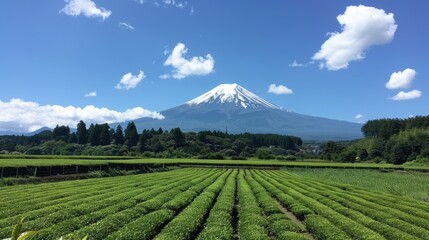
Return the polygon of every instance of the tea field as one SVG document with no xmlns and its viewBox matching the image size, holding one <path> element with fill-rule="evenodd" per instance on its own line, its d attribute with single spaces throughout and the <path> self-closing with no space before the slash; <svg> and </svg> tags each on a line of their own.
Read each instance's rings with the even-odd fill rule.
<svg viewBox="0 0 429 240">
<path fill-rule="evenodd" d="M 361 187 L 303 177 L 283 170 L 274 170 L 203 168 L 181 168 L 173 171 L 116 177 L 91 179 L 29 185 L 4 186 L 0 188 L 0 239 L 11 237 L 12 226 L 25 217 L 22 231 L 38 230 L 30 239 L 81 239 L 86 236 L 90 239 L 342 239 L 429 239 L 429 204 L 425 202 L 374 191 Z"/>
</svg>

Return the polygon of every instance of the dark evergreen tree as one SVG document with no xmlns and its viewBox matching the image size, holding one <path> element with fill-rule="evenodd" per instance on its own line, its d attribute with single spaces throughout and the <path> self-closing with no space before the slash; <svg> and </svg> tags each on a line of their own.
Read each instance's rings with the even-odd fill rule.
<svg viewBox="0 0 429 240">
<path fill-rule="evenodd" d="M 179 129 L 181 128 L 175 128 L 171 130 L 170 133 L 171 134 L 173 139 L 175 142 L 175 148 L 178 148 L 184 146 L 185 142 L 185 136 L 181 130 Z"/>
<path fill-rule="evenodd" d="M 53 131 L 53 137 L 55 140 L 59 140 L 68 141 L 69 136 L 70 132 L 70 128 L 67 126 L 61 125 L 63 126 L 56 125 L 56 126 Z"/>
<path fill-rule="evenodd" d="M 125 140 L 124 139 L 123 131 L 121 125 L 118 125 L 116 129 L 115 136 L 114 134 L 114 139 L 115 143 L 121 145 L 123 144 Z"/>
<path fill-rule="evenodd" d="M 142 153 L 147 150 L 148 150 L 147 144 L 148 140 L 152 137 L 148 130 L 144 130 L 140 135 L 139 140 L 137 146 L 137 151 L 140 151 L 138 152 Z"/>
<path fill-rule="evenodd" d="M 110 144 L 110 134 L 109 130 L 110 128 L 108 124 L 106 123 L 100 125 L 100 145 L 105 146 Z"/>
<path fill-rule="evenodd" d="M 86 124 L 81 120 L 80 121 L 77 125 L 77 129 L 76 133 L 77 141 L 78 144 L 86 144 L 87 142 L 88 136 L 88 132 L 86 128 Z"/>
<path fill-rule="evenodd" d="M 92 126 L 92 130 L 90 126 L 91 131 L 89 133 L 89 142 L 92 146 L 96 146 L 100 145 L 100 140 L 101 128 L 99 124 L 96 124 Z"/>
<path fill-rule="evenodd" d="M 110 127 L 109 132 L 110 143 L 113 143 L 114 142 L 115 130 L 116 129 L 111 128 Z"/>
<path fill-rule="evenodd" d="M 71 133 L 69 136 L 68 143 L 77 143 L 77 137 L 76 133 Z"/>
<path fill-rule="evenodd" d="M 94 128 L 94 124 L 92 123 L 91 123 L 87 131 L 87 143 L 90 143 L 90 139 L 89 141 L 90 138 L 90 135 Z"/>
<path fill-rule="evenodd" d="M 159 134 L 163 134 L 164 132 L 162 128 L 159 128 L 157 132 Z"/>
<path fill-rule="evenodd" d="M 127 141 L 127 145 L 130 147 L 133 147 L 137 145 L 139 138 L 139 137 L 136 126 L 135 126 L 134 122 L 129 122 L 125 130 L 125 140 Z"/>
</svg>

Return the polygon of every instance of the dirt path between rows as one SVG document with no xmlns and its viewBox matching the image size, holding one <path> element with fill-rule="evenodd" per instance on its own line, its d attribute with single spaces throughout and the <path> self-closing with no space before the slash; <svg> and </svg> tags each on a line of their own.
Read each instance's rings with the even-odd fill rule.
<svg viewBox="0 0 429 240">
<path fill-rule="evenodd" d="M 298 226 L 301 230 L 302 234 L 306 237 L 311 240 L 315 240 L 315 239 L 311 233 L 309 233 L 305 226 L 303 222 L 298 219 L 295 215 L 282 205 L 279 201 L 275 200 L 276 203 L 281 211 Z"/>
</svg>

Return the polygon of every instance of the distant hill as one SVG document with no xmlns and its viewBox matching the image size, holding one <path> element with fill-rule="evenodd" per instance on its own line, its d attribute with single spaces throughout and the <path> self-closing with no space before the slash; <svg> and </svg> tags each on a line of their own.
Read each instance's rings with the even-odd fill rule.
<svg viewBox="0 0 429 240">
<path fill-rule="evenodd" d="M 52 131 L 53 130 L 47 127 L 43 127 L 35 131 L 31 132 L 23 133 L 12 131 L 0 131 L 0 136 L 9 135 L 13 135 L 22 136 L 20 135 L 27 136 L 32 136 L 46 130 Z"/>
</svg>

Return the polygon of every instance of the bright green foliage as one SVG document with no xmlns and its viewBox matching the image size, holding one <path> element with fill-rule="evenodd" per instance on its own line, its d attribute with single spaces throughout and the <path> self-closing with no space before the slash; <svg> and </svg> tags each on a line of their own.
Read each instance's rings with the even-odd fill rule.
<svg viewBox="0 0 429 240">
<path fill-rule="evenodd" d="M 112 240 L 119 239 L 149 239 L 156 234 L 156 230 L 163 224 L 167 221 L 173 218 L 174 212 L 170 210 L 166 209 L 161 209 L 147 214 L 128 224 L 123 228 L 116 232 L 108 236 L 106 239 Z"/>
<path fill-rule="evenodd" d="M 286 232 L 299 232 L 300 230 L 299 226 L 297 225 L 282 212 L 271 196 L 264 187 L 254 180 L 249 171 L 246 171 L 246 177 L 245 177 L 256 197 L 258 202 L 269 222 L 268 226 L 271 231 L 276 237 L 278 239 L 289 239 L 284 237 L 292 234 Z"/>
<path fill-rule="evenodd" d="M 217 196 L 220 191 L 223 187 L 227 178 L 231 171 L 227 171 L 218 178 L 209 186 L 190 204 L 165 227 L 154 239 L 190 239 L 194 231 L 200 226 L 204 225 L 205 215 L 207 211 L 209 211 Z"/>
<path fill-rule="evenodd" d="M 383 172 L 371 170 L 355 169 L 339 169 L 325 168 L 321 169 L 307 168 L 289 168 L 288 172 L 319 181 L 330 181 L 332 182 L 350 184 L 359 187 L 363 187 L 367 189 L 371 189 L 375 191 L 393 194 L 397 196 L 401 196 L 411 198 L 418 200 L 429 201 L 429 177 L 425 174 L 411 173 L 405 174 L 401 172 Z"/>
<path fill-rule="evenodd" d="M 385 193 L 374 192 L 365 188 L 303 177 L 285 171 L 273 170 L 254 170 L 207 168 L 185 168 L 167 172 L 51 183 L 35 185 L 22 185 L 0 188 L 1 203 L 0 208 L 0 239 L 10 237 L 12 231 L 14 239 L 26 238 L 31 239 L 82 239 L 88 235 L 88 239 L 199 239 L 307 239 L 310 233 L 315 239 L 429 239 L 429 204 Z M 25 217 L 25 224 L 14 225 Z"/>
<path fill-rule="evenodd" d="M 37 233 L 37 231 L 29 231 L 21 233 L 21 230 L 25 220 L 25 218 L 22 218 L 20 222 L 13 227 L 11 237 L 10 239 L 13 240 L 25 240 L 30 237 Z"/>
<path fill-rule="evenodd" d="M 352 239 L 348 236 L 331 222 L 325 218 L 319 215 L 318 215 L 311 214 L 306 216 L 305 223 L 307 227 L 314 235 L 317 239 L 336 240 L 343 240 Z"/>
<path fill-rule="evenodd" d="M 240 171 L 237 182 L 238 186 L 239 220 L 238 227 L 238 231 L 240 235 L 243 239 L 269 239 L 268 232 L 266 228 L 268 223 L 267 219 L 263 215 L 258 203 L 251 189 L 247 183 L 244 177 L 244 171 Z"/>
<path fill-rule="evenodd" d="M 203 230 L 198 237 L 199 240 L 206 239 L 214 239 L 214 235 L 217 240 L 227 240 L 232 239 L 233 235 L 232 217 L 232 212 L 234 207 L 236 186 L 236 181 L 238 170 L 235 170 L 228 178 L 226 182 L 224 187 L 219 195 L 215 205 L 211 210 L 205 226 Z"/>
</svg>

